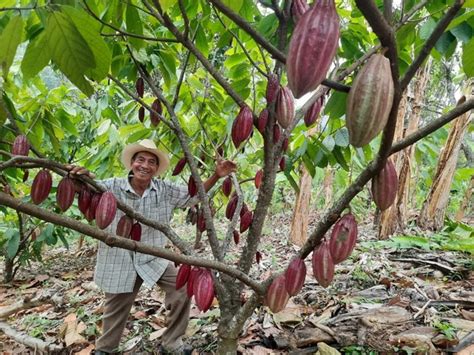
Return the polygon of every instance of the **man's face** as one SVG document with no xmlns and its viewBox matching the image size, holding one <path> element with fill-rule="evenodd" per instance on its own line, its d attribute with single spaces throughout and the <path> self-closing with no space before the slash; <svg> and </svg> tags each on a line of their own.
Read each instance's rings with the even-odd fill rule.
<svg viewBox="0 0 474 355">
<path fill-rule="evenodd" d="M 131 165 L 131 170 L 133 171 L 134 177 L 139 180 L 148 181 L 152 179 L 155 174 L 157 170 L 159 165 L 158 159 L 153 153 L 145 152 L 138 152 L 132 160 Z"/>
</svg>

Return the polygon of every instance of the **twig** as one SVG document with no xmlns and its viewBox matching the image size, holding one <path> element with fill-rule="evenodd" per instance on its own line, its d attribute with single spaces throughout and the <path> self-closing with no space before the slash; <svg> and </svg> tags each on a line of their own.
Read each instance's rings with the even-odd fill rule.
<svg viewBox="0 0 474 355">
<path fill-rule="evenodd" d="M 430 304 L 431 304 L 432 300 L 428 300 L 424 305 L 413 317 L 413 319 L 415 319 L 419 317 L 426 309 Z"/>
<path fill-rule="evenodd" d="M 7 336 L 11 338 L 18 343 L 25 345 L 32 348 L 36 351 L 40 351 L 44 353 L 60 352 L 65 349 L 63 347 L 55 344 L 46 342 L 40 339 L 30 336 L 25 333 L 17 331 L 6 323 L 4 322 L 0 322 L 0 330 L 4 332 Z"/>
</svg>

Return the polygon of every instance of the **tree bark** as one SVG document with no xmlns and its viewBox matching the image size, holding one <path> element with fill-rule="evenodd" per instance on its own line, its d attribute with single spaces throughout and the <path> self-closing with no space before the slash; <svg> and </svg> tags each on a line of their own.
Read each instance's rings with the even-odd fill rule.
<svg viewBox="0 0 474 355">
<path fill-rule="evenodd" d="M 420 215 L 418 219 L 418 225 L 423 228 L 427 229 L 438 230 L 442 228 L 447 207 L 449 200 L 450 189 L 460 151 L 460 148 L 463 136 L 473 116 L 472 111 L 464 114 L 454 122 L 450 130 L 446 144 L 441 151 L 436 171 L 431 188 L 425 201 Z"/>
<path fill-rule="evenodd" d="M 457 212 L 455 217 L 456 221 L 461 222 L 464 217 L 465 212 L 469 209 L 469 204 L 472 203 L 471 197 L 474 189 L 474 175 L 472 176 L 471 177 L 470 184 L 466 190 L 463 200 Z"/>
</svg>

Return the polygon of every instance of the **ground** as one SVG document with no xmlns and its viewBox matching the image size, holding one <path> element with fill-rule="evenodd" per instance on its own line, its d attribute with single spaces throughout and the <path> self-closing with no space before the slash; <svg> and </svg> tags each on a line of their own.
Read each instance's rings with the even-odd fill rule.
<svg viewBox="0 0 474 355">
<path fill-rule="evenodd" d="M 288 353 L 299 354 L 333 351 L 356 354 L 373 354 L 390 352 L 440 353 L 444 350 L 474 352 L 474 278 L 472 258 L 467 254 L 416 247 L 421 242 L 406 245 L 406 239 L 397 239 L 384 243 L 377 242 L 372 224 L 361 225 L 356 249 L 350 258 L 337 266 L 334 282 L 326 289 L 318 285 L 312 274 L 311 257 L 306 260 L 308 271 L 304 288 L 298 295 L 292 297 L 284 310 L 274 315 L 267 307 L 260 307 L 247 322 L 239 340 L 239 352 L 250 354 Z M 0 314 L 8 307 L 26 299 L 38 300 L 35 304 L 16 311 L 3 322 L 16 331 L 60 346 L 64 354 L 76 353 L 87 354 L 93 349 L 94 340 L 100 330 L 102 294 L 92 282 L 96 245 L 91 239 L 79 250 L 73 241 L 69 250 L 61 247 L 45 250 L 43 263 L 34 263 L 22 269 L 12 284 L 0 284 Z M 142 289 L 133 307 L 123 339 L 122 350 L 129 354 L 148 354 L 156 351 L 165 322 L 163 296 L 158 289 L 150 290 Z M 264 258 L 252 268 L 251 276 L 262 279 L 285 265 L 298 248 L 288 244 L 287 239 L 290 216 L 276 213 L 265 230 L 261 252 Z M 193 303 L 186 340 L 196 349 L 195 354 L 210 354 L 216 351 L 216 329 L 220 311 L 215 299 L 213 305 L 207 313 L 201 313 Z M 0 332 L 0 354 L 34 353 L 33 349 Z M 193 231 L 190 226 L 181 226 L 181 233 L 192 235 Z"/>
</svg>

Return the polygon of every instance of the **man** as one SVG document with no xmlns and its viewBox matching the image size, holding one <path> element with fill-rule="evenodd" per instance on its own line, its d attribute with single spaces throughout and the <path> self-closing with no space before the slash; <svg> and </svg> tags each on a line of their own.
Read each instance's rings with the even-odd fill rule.
<svg viewBox="0 0 474 355">
<path fill-rule="evenodd" d="M 116 352 L 131 308 L 142 283 L 151 288 L 156 284 L 162 288 L 165 293 L 165 305 L 169 312 L 167 330 L 163 333 L 161 349 L 162 353 L 185 353 L 190 351 L 183 343 L 182 338 L 189 320 L 190 301 L 187 297 L 185 289 L 175 290 L 177 270 L 168 260 L 119 248 L 112 248 L 100 241 L 98 252 L 94 280 L 105 293 L 105 303 L 103 315 L 103 332 L 96 342 L 96 354 L 107 354 Z M 114 193 L 117 198 L 144 216 L 163 223 L 169 223 L 174 209 L 187 207 L 195 203 L 197 199 L 190 199 L 186 186 L 180 186 L 155 178 L 169 167 L 169 159 L 166 153 L 158 149 L 152 140 L 145 139 L 137 143 L 126 146 L 122 154 L 122 162 L 129 172 L 128 178 L 113 178 L 101 181 L 104 188 Z M 206 192 L 221 178 L 237 170 L 234 162 L 218 160 L 214 174 L 204 184 Z M 141 242 L 157 247 L 163 247 L 167 241 L 165 235 L 156 229 L 142 225 Z M 114 220 L 106 230 L 114 235 L 119 218 L 124 214 L 119 210 Z M 71 167 L 71 174 L 94 176 L 82 167 Z"/>
</svg>

